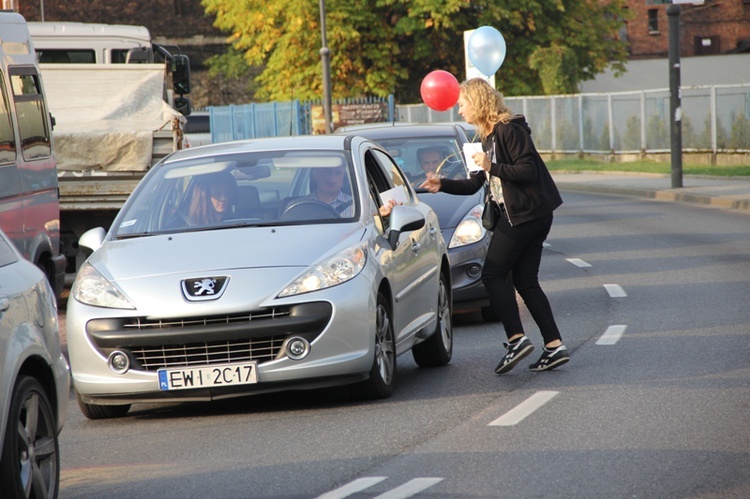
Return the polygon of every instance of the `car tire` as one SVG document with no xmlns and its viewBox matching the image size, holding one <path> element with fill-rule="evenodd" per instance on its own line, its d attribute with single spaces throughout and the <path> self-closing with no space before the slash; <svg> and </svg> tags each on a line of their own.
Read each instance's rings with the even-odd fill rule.
<svg viewBox="0 0 750 499">
<path fill-rule="evenodd" d="M 20 376 L 13 389 L 8 420 L 0 462 L 0 481 L 4 498 L 7 492 L 8 497 L 57 497 L 60 471 L 56 416 L 45 390 L 37 380 L 28 376 Z"/>
<path fill-rule="evenodd" d="M 481 314 L 483 321 L 488 322 L 500 322 L 500 317 L 491 306 L 481 307 Z"/>
<path fill-rule="evenodd" d="M 437 323 L 436 329 L 432 335 L 424 341 L 416 345 L 412 349 L 412 354 L 415 361 L 420 367 L 434 367 L 447 365 L 452 358 L 453 344 L 452 316 L 450 288 L 444 275 L 441 273 L 439 282 Z"/>
<path fill-rule="evenodd" d="M 389 397 L 392 393 L 395 385 L 397 357 L 395 347 L 395 338 L 393 329 L 392 316 L 388 302 L 384 295 L 380 291 L 377 298 L 376 313 L 376 331 L 373 364 L 369 374 L 369 379 L 365 381 L 355 385 L 355 395 L 365 399 L 380 399 Z"/>
<path fill-rule="evenodd" d="M 117 418 L 125 416 L 128 412 L 131 406 L 130 404 L 122 405 L 104 405 L 90 404 L 83 402 L 77 390 L 75 392 L 78 405 L 83 415 L 87 418 L 91 420 Z"/>
</svg>

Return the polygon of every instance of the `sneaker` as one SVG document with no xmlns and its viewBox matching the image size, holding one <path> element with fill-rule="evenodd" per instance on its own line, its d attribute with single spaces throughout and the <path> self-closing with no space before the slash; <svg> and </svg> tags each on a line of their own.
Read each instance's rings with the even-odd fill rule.
<svg viewBox="0 0 750 499">
<path fill-rule="evenodd" d="M 517 363 L 533 351 L 534 347 L 528 338 L 524 335 L 519 339 L 512 343 L 504 343 L 506 351 L 500 362 L 495 369 L 495 374 L 502 374 L 509 371 L 514 368 Z"/>
<path fill-rule="evenodd" d="M 541 357 L 537 362 L 530 365 L 529 369 L 533 371 L 542 371 L 551 370 L 568 362 L 570 359 L 567 349 L 564 345 L 561 345 L 553 349 L 544 348 Z"/>
</svg>

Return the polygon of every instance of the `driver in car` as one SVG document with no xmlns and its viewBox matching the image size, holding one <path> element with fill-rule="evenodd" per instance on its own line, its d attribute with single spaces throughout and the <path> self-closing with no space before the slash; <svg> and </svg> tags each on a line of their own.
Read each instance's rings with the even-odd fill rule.
<svg viewBox="0 0 750 499">
<path fill-rule="evenodd" d="M 311 194 L 301 199 L 313 199 L 327 204 L 333 208 L 341 218 L 347 218 L 353 216 L 354 212 L 354 205 L 352 196 L 342 191 L 342 186 L 345 178 L 346 168 L 343 164 L 342 166 L 327 168 L 314 168 L 310 173 Z"/>
<path fill-rule="evenodd" d="M 295 200 L 315 200 L 329 205 L 342 218 L 348 218 L 354 216 L 354 202 L 353 197 L 342 190 L 343 183 L 346 177 L 346 168 L 343 164 L 342 166 L 326 168 L 315 168 L 310 171 L 310 178 L 311 194 Z M 385 217 L 389 216 L 392 208 L 397 202 L 390 200 L 379 207 L 379 212 L 381 216 Z"/>
</svg>

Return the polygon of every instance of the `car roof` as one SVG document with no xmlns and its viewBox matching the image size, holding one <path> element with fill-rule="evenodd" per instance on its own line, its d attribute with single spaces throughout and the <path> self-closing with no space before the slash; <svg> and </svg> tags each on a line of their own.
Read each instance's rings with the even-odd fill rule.
<svg viewBox="0 0 750 499">
<path fill-rule="evenodd" d="M 352 140 L 357 139 L 347 135 L 329 134 L 331 135 L 300 135 L 281 137 L 270 137 L 224 142 L 184 149 L 176 152 L 165 159 L 165 163 L 200 157 L 227 154 L 237 154 L 263 151 L 286 150 L 350 150 Z M 368 140 L 359 136 L 358 141 Z"/>
<path fill-rule="evenodd" d="M 395 129 L 398 129 L 399 136 L 418 137 L 432 137 L 438 135 L 456 135 L 456 128 L 460 125 L 453 123 L 410 123 L 394 122 L 392 123 L 377 123 L 343 127 L 335 131 L 333 135 L 340 134 L 357 134 L 374 140 L 385 137 L 393 137 Z"/>
</svg>

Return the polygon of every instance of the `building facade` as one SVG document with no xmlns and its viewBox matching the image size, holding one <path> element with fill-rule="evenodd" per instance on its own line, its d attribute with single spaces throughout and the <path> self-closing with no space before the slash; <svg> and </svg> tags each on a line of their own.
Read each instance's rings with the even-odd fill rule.
<svg viewBox="0 0 750 499">
<path fill-rule="evenodd" d="M 750 52 L 750 0 L 699 0 L 696 4 L 690 3 L 680 4 L 680 55 L 685 57 Z M 635 59 L 667 57 L 668 53 L 669 37 L 669 23 L 667 9 L 672 0 L 627 0 L 628 8 L 633 14 L 633 19 L 627 22 L 626 36 L 630 46 L 631 58 Z"/>
</svg>

